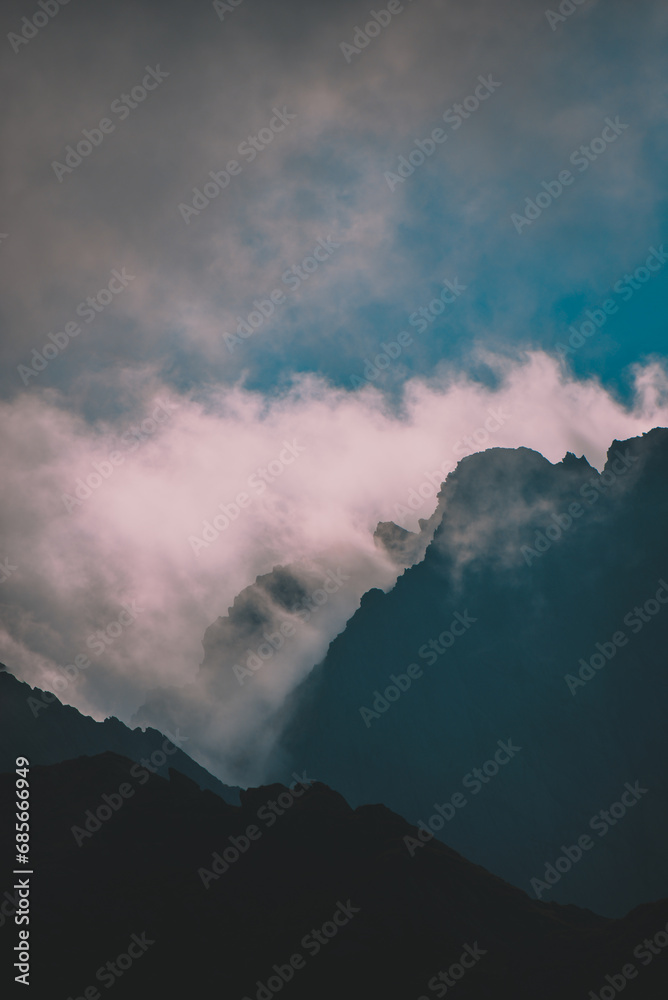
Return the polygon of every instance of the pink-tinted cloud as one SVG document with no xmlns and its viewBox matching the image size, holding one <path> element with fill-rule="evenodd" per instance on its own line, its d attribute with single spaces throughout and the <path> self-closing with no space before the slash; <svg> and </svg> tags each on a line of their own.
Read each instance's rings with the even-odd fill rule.
<svg viewBox="0 0 668 1000">
<path fill-rule="evenodd" d="M 423 485 L 446 475 L 464 454 L 494 446 L 534 448 L 556 463 L 569 449 L 600 468 L 610 442 L 668 424 L 668 381 L 659 366 L 638 370 L 635 408 L 626 409 L 595 382 L 568 381 L 554 360 L 537 352 L 520 364 L 486 358 L 498 371 L 501 385 L 495 392 L 467 380 L 408 382 L 400 411 L 391 410 L 385 397 L 371 388 L 352 395 L 309 376 L 281 395 L 270 399 L 242 388 L 213 391 L 205 402 L 177 396 L 162 387 L 146 389 L 141 415 L 113 425 L 91 425 L 65 409 L 59 396 L 32 389 L 3 406 L 2 497 L 5 513 L 4 556 L 18 568 L 1 584 L 2 614 L 0 657 L 24 679 L 49 689 L 77 654 L 87 654 L 92 664 L 59 693 L 62 699 L 100 718 L 113 712 L 128 720 L 152 688 L 192 680 L 202 659 L 201 641 L 206 627 L 226 611 L 239 591 L 276 565 L 305 561 L 317 568 L 341 568 L 352 577 L 335 605 L 306 631 L 282 666 L 280 657 L 249 691 L 234 725 L 250 729 L 269 716 L 320 655 L 370 586 L 390 587 L 397 572 L 375 546 L 372 537 L 377 521 L 397 520 L 412 530 L 435 509 L 435 494 Z M 123 604 L 140 610 L 99 652 L 92 635 L 119 621 Z"/>
</svg>

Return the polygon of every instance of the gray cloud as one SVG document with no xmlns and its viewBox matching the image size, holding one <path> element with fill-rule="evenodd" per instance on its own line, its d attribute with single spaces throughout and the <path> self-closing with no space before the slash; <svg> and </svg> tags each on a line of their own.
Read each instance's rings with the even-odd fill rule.
<svg viewBox="0 0 668 1000">
<path fill-rule="evenodd" d="M 665 375 L 658 364 L 638 368 L 640 393 L 626 409 L 593 381 L 574 383 L 540 352 L 527 359 L 526 350 L 564 332 L 552 307 L 566 296 L 597 299 L 659 238 L 665 144 L 661 48 L 668 15 L 658 0 L 643 5 L 643 15 L 619 1 L 586 4 L 554 33 L 535 2 L 415 0 L 348 65 L 339 47 L 368 17 L 368 7 L 349 0 L 327 4 L 246 0 L 221 22 L 211 4 L 72 0 L 17 53 L 6 38 L 37 5 L 11 0 L 3 9 L 2 83 L 14 100 L 3 109 L 0 226 L 3 350 L 3 480 L 0 489 L 8 527 L 0 553 L 19 568 L 1 585 L 2 658 L 26 679 L 47 688 L 95 632 L 118 619 L 122 602 L 136 600 L 145 609 L 62 698 L 99 717 L 113 710 L 128 720 L 155 688 L 186 685 L 197 674 L 203 634 L 246 585 L 278 564 L 339 565 L 353 578 L 339 617 L 325 617 L 295 656 L 253 687 L 228 748 L 236 754 L 259 719 L 268 729 L 288 686 L 310 668 L 367 586 L 389 586 L 396 570 L 376 551 L 371 537 L 377 521 L 399 520 L 408 529 L 432 512 L 435 498 L 402 518 L 395 513 L 433 468 L 455 463 L 454 445 L 485 423 L 490 405 L 507 404 L 515 414 L 493 444 L 534 447 L 556 462 L 570 449 L 599 465 L 609 442 L 666 422 Z M 353 396 L 335 389 L 404 328 L 411 312 L 430 300 L 446 277 L 471 285 L 446 318 L 402 355 L 377 384 L 396 391 L 390 402 L 370 386 Z M 310 450 L 228 537 L 196 558 L 187 540 L 222 503 L 230 503 L 254 472 L 294 437 L 304 438 Z M 598 134 L 605 116 L 619 114 L 631 127 L 525 237 L 514 233 L 509 216 L 567 163 L 570 151 Z M 470 95 L 480 75 L 493 74 L 503 85 L 403 186 L 391 193 L 383 174 L 442 122 L 443 111 Z M 230 354 L 221 336 L 281 284 L 281 275 L 330 235 L 341 245 L 257 332 Z M 297 115 L 188 226 L 177 207 L 238 154 L 239 144 L 270 122 L 276 107 Z M 82 505 L 69 514 L 61 500 L 153 412 L 160 398 L 177 407 Z M 60 182 L 51 165 L 107 116 L 115 128 Z M 158 64 L 169 76 L 122 120 L 111 106 Z M 124 268 L 134 277 L 87 325 L 76 308 Z M 78 320 L 82 329 L 25 385 L 17 370 L 67 328 Z M 603 331 L 598 350 L 604 359 L 620 348 Z M 635 358 L 648 352 L 639 322 Z"/>
<path fill-rule="evenodd" d="M 373 387 L 354 395 L 335 389 L 322 380 L 305 378 L 274 400 L 241 388 L 210 394 L 206 401 L 175 394 L 146 375 L 134 388 L 135 408 L 130 419 L 93 422 L 70 411 L 68 398 L 38 389 L 0 407 L 4 430 L 0 453 L 3 470 L 0 498 L 7 526 L 0 557 L 17 568 L 0 586 L 0 659 L 28 682 L 52 691 L 80 654 L 91 661 L 58 695 L 96 718 L 115 713 L 127 722 L 145 702 L 155 709 L 154 691 L 183 688 L 191 713 L 201 712 L 201 758 L 227 781 L 255 780 L 276 734 L 283 698 L 319 659 L 369 587 L 390 587 L 400 569 L 375 546 L 373 533 L 378 521 L 395 521 L 412 531 L 435 510 L 438 486 L 461 457 L 486 447 L 534 447 L 556 462 L 569 450 L 584 454 L 600 468 L 610 443 L 668 423 L 668 381 L 660 366 L 639 371 L 635 409 L 627 410 L 596 383 L 568 380 L 555 362 L 537 353 L 520 365 L 497 361 L 498 388 L 493 391 L 467 379 L 408 383 L 398 415 Z M 330 571 L 341 571 L 351 579 L 251 683 L 239 685 L 231 672 L 250 642 L 244 631 L 219 656 L 210 686 L 188 688 L 199 672 L 202 636 L 246 586 L 278 565 L 292 565 L 308 592 Z M 270 629 L 286 609 L 266 608 Z M 470 556 L 471 540 L 462 532 L 462 558 Z M 140 610 L 127 622 L 127 608 Z"/>
<path fill-rule="evenodd" d="M 410 6 L 348 66 L 338 47 L 368 15 L 357 3 L 312 6 L 247 0 L 221 23 L 211 5 L 69 4 L 17 55 L 7 46 L 2 65 L 5 86 L 21 94 L 5 116 L 4 262 L 7 392 L 24 388 L 14 370 L 74 315 L 77 304 L 106 284 L 112 268 L 126 266 L 137 280 L 40 379 L 50 385 L 71 386 L 84 371 L 152 364 L 173 380 L 232 382 L 246 370 L 270 380 L 285 363 L 315 363 L 315 345 L 327 362 L 348 355 L 352 366 L 381 339 L 366 308 L 382 302 L 389 331 L 447 275 L 477 276 L 479 296 L 492 279 L 498 315 L 491 329 L 481 324 L 477 303 L 463 304 L 458 328 L 470 338 L 511 346 L 507 322 L 522 341 L 530 341 L 529 318 L 543 296 L 587 281 L 601 284 L 628 265 L 629 253 L 656 238 L 654 211 L 662 180 L 643 140 L 662 116 L 654 67 L 664 15 L 659 4 L 648 4 L 641 19 L 615 4 L 585 6 L 556 32 L 550 31 L 542 10 L 528 0 L 507 5 L 424 2 Z M 553 284 L 539 291 L 516 276 L 525 251 L 510 227 L 509 215 L 565 164 L 572 149 L 596 135 L 606 113 L 627 116 L 632 128 L 596 167 L 594 188 L 585 176 L 559 207 L 558 245 L 569 238 L 568 250 L 555 262 Z M 345 249 L 313 278 L 272 326 L 232 357 L 225 349 L 220 335 L 280 281 L 280 275 L 332 231 Z M 391 196 L 382 173 L 441 121 L 442 111 L 471 92 L 480 74 L 496 74 L 503 86 L 420 171 Z M 176 207 L 235 155 L 241 141 L 267 124 L 276 105 L 298 116 L 188 227 Z M 116 130 L 59 184 L 50 165 L 104 116 L 114 118 Z M 159 64 L 170 77 L 122 122 L 109 111 L 113 101 L 141 81 L 147 67 Z M 422 250 L 408 234 L 420 230 L 436 190 L 457 234 L 443 246 L 430 236 Z M 592 263 L 592 232 L 578 245 L 568 232 L 583 213 L 605 225 L 606 259 Z M 32 7 L 25 3 L 5 9 L 7 31 Z M 532 234 L 543 254 L 543 236 L 555 237 L 548 225 Z M 491 257 L 498 273 L 487 276 Z"/>
</svg>

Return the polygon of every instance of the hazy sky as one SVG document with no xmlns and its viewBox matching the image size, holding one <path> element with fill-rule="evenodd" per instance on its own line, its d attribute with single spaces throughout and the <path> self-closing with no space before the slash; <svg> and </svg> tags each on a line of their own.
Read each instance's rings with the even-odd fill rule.
<svg viewBox="0 0 668 1000">
<path fill-rule="evenodd" d="M 0 555 L 14 568 L 0 585 L 3 660 L 26 679 L 45 684 L 134 598 L 144 610 L 61 696 L 100 717 L 113 710 L 128 719 L 157 681 L 181 682 L 198 668 L 203 630 L 258 573 L 301 557 L 362 566 L 355 587 L 389 584 L 388 567 L 375 552 L 370 537 L 377 519 L 394 519 L 410 528 L 432 512 L 435 499 L 404 517 L 396 510 L 430 473 L 487 444 L 529 445 L 558 462 L 568 447 L 600 465 L 609 442 L 668 422 L 665 353 L 666 115 L 665 48 L 668 11 L 662 2 L 588 1 L 559 22 L 537 0 L 423 0 L 374 8 L 385 26 L 358 34 L 371 19 L 367 4 L 238 1 L 234 4 L 145 2 L 45 3 L 7 1 L 2 8 L 3 157 L 0 214 L 4 530 Z M 249 503 L 206 548 L 191 540 L 242 492 Z M 93 474 L 101 480 L 79 504 L 75 485 Z"/>
</svg>

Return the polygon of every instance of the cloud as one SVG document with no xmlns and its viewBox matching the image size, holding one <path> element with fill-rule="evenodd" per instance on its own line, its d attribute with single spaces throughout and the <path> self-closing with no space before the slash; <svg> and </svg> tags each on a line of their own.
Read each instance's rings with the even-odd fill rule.
<svg viewBox="0 0 668 1000">
<path fill-rule="evenodd" d="M 416 346 L 400 379 L 431 371 L 441 356 L 463 368 L 479 342 L 500 351 L 546 344 L 567 325 L 559 308 L 564 295 L 595 301 L 660 235 L 663 178 L 659 148 L 662 107 L 657 88 L 662 4 L 645 4 L 642 17 L 599 4 L 580 9 L 555 33 L 531 0 L 507 4 L 424 1 L 411 5 L 349 65 L 338 48 L 367 14 L 356 3 L 246 2 L 221 22 L 210 3 L 194 8 L 145 2 L 68 6 L 4 67 L 6 85 L 20 95 L 4 125 L 6 203 L 2 218 L 5 349 L 4 391 L 10 395 L 24 388 L 15 369 L 71 318 L 78 303 L 105 285 L 112 269 L 126 266 L 137 280 L 39 380 L 69 390 L 83 372 L 153 364 L 178 391 L 211 376 L 230 386 L 243 374 L 258 388 L 282 383 L 286 368 L 319 372 L 342 385 L 387 332 L 395 332 L 446 276 L 476 285 L 454 320 L 446 316 Z M 631 128 L 532 229 L 517 237 L 509 217 L 567 164 L 570 151 L 598 134 L 606 114 L 627 117 Z M 229 355 L 221 336 L 330 232 L 344 246 L 243 349 Z M 480 75 L 492 73 L 503 86 L 393 195 L 383 173 L 442 121 L 443 111 L 471 93 Z M 243 172 L 186 227 L 177 208 L 233 157 L 242 160 Z M 60 184 L 50 164 L 107 114 L 116 129 Z M 252 161 L 239 157 L 238 146 L 285 106 L 298 118 Z M 156 63 L 170 76 L 123 120 L 109 108 Z M 14 3 L 5 14 L 8 31 L 33 7 Z M 648 351 L 649 336 L 635 350 Z"/>
<path fill-rule="evenodd" d="M 308 577 L 340 565 L 352 579 L 339 597 L 247 690 L 234 690 L 224 727 L 237 767 L 254 726 L 270 731 L 277 707 L 371 586 L 389 587 L 396 573 L 371 540 L 377 521 L 395 520 L 411 529 L 435 507 L 436 482 L 467 451 L 489 445 L 533 446 L 555 462 L 569 449 L 600 465 L 609 442 L 665 422 L 665 373 L 652 352 L 663 349 L 662 271 L 575 355 L 579 381 L 563 375 L 547 353 L 609 295 L 612 283 L 642 263 L 651 244 L 660 244 L 665 190 L 662 83 L 665 4 L 651 0 L 638 12 L 600 3 L 583 5 L 554 33 L 533 0 L 421 0 L 405 10 L 349 64 L 339 48 L 368 16 L 356 1 L 247 0 L 221 21 L 211 4 L 101 2 L 68 4 L 16 54 L 7 45 L 2 71 L 7 90 L 18 96 L 3 120 L 2 311 L 3 484 L 8 529 L 0 556 L 17 567 L 0 586 L 5 658 L 23 677 L 48 688 L 78 654 L 92 662 L 60 695 L 98 717 L 113 711 L 127 720 L 155 688 L 186 684 L 198 671 L 203 633 L 257 575 L 298 561 Z M 509 217 L 566 165 L 571 150 L 597 136 L 606 115 L 620 115 L 630 128 L 530 229 L 518 237 Z M 503 85 L 393 194 L 383 176 L 489 73 Z M 54 345 L 82 302 L 108 287 L 112 270 L 125 268 L 135 277 L 54 357 Z M 178 208 L 233 158 L 244 168 L 187 226 Z M 71 173 L 58 179 L 51 164 L 106 116 L 116 126 Z M 288 294 L 273 316 L 231 352 L 222 338 L 278 287 Z M 403 329 L 414 342 L 360 393 L 344 391 Z M 440 293 L 446 279 L 468 285 L 467 292 L 420 333 L 408 318 Z M 329 236 L 341 246 L 294 290 L 282 278 Z M 167 77 L 123 118 L 111 106 L 158 64 Z M 275 108 L 297 114 L 250 162 L 238 149 L 271 121 Z M 31 0 L 10 0 L 2 12 L 7 33 L 36 10 Z M 50 362 L 25 384 L 18 371 L 47 345 Z M 117 636 L 123 602 L 141 609 Z M 637 390 L 620 402 L 630 370 Z M 257 469 L 274 479 L 262 491 Z"/>
<path fill-rule="evenodd" d="M 283 394 L 269 398 L 240 386 L 227 390 L 212 386 L 205 397 L 178 396 L 146 372 L 144 381 L 128 376 L 126 401 L 132 416 L 93 424 L 67 409 L 68 401 L 52 391 L 28 390 L 11 403 L 2 403 L 2 498 L 6 527 L 2 557 L 17 567 L 2 587 L 1 658 L 24 679 L 49 689 L 77 655 L 86 655 L 92 663 L 58 695 L 99 719 L 112 712 L 127 721 L 154 689 L 187 683 L 197 675 L 205 629 L 227 610 L 238 592 L 275 566 L 301 563 L 310 588 L 328 570 L 340 569 L 352 579 L 307 630 L 252 683 L 234 688 L 236 712 L 228 720 L 235 753 L 265 721 L 269 725 L 291 688 L 307 672 L 371 586 L 390 587 L 398 572 L 372 542 L 376 522 L 394 520 L 413 530 L 435 509 L 437 485 L 462 456 L 489 447 L 531 447 L 556 463 L 569 449 L 601 469 L 609 443 L 668 423 L 668 379 L 659 365 L 638 369 L 634 408 L 625 407 L 594 381 L 573 381 L 545 354 L 532 353 L 520 363 L 486 356 L 499 384 L 495 390 L 463 377 L 408 381 L 398 408 L 372 387 L 353 395 L 312 376 L 299 377 Z M 130 622 L 122 604 L 139 610 Z"/>
</svg>

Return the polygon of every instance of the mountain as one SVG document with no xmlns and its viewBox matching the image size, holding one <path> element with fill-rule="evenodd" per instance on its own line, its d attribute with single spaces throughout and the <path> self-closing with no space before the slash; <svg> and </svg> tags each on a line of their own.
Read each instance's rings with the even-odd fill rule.
<svg viewBox="0 0 668 1000">
<path fill-rule="evenodd" d="M 244 791 L 236 808 L 172 770 L 170 782 L 154 774 L 142 785 L 131 781 L 132 761 L 112 753 L 30 768 L 32 876 L 16 876 L 30 884 L 29 940 L 33 997 L 100 998 L 112 987 L 117 998 L 216 996 L 246 1000 L 269 1000 L 285 988 L 285 997 L 325 1000 L 443 996 L 453 987 L 461 1000 L 537 1000 L 609 995 L 611 986 L 632 979 L 633 1000 L 658 1000 L 666 986 L 666 956 L 657 943 L 668 919 L 668 901 L 640 907 L 623 920 L 613 922 L 574 907 L 539 903 L 433 840 L 411 860 L 405 852 L 404 838 L 418 831 L 381 805 L 352 809 L 340 795 L 302 774 L 292 792 L 279 785 Z M 19 931 L 9 919 L 19 899 L 8 880 L 0 922 L 0 944 L 8 962 Z M 15 774 L 0 774 L 0 800 L 11 800 Z"/>
<path fill-rule="evenodd" d="M 201 761 L 217 776 L 247 785 L 263 780 L 276 747 L 276 725 L 286 693 L 322 658 L 330 638 L 342 630 L 371 583 L 392 587 L 398 571 L 421 560 L 441 517 L 438 508 L 429 519 L 419 519 L 419 532 L 408 531 L 391 522 L 379 522 L 374 533 L 375 546 L 386 557 L 380 562 L 359 551 L 335 551 L 320 553 L 316 562 L 306 560 L 275 566 L 237 594 L 232 605 L 207 628 L 202 641 L 204 655 L 197 674 L 187 684 L 155 687 L 131 718 L 136 725 L 173 729 L 179 726 L 196 737 Z"/>
<path fill-rule="evenodd" d="M 668 862 L 665 845 L 668 816 L 668 673 L 668 430 L 658 428 L 642 437 L 612 444 L 602 474 L 572 454 L 556 465 L 530 449 L 493 449 L 465 458 L 447 478 L 439 496 L 439 524 L 422 560 L 405 571 L 388 593 L 373 589 L 286 706 L 279 764 L 305 766 L 356 806 L 379 801 L 497 875 L 543 899 L 576 904 L 616 917 L 640 903 L 668 894 Z"/>
<path fill-rule="evenodd" d="M 96 755 L 105 751 L 114 751 L 166 777 L 170 768 L 193 780 L 199 787 L 213 791 L 229 803 L 236 804 L 239 800 L 238 788 L 226 786 L 187 755 L 179 745 L 188 746 L 189 736 L 177 730 L 166 735 L 154 729 L 131 729 L 114 717 L 99 723 L 72 707 L 63 705 L 52 693 L 33 688 L 15 678 L 4 665 L 0 665 L 0 716 L 3 722 L 0 728 L 0 771 L 13 771 L 17 755 L 25 756 L 33 765 L 55 763 L 75 757 Z"/>
<path fill-rule="evenodd" d="M 234 599 L 233 605 L 206 630 L 202 641 L 204 656 L 196 677 L 184 686 L 161 687 L 151 691 L 133 717 L 133 723 L 173 729 L 179 726 L 197 740 L 200 757 L 209 769 L 223 777 L 232 774 L 242 785 L 261 780 L 275 745 L 275 717 L 284 700 L 286 691 L 325 654 L 328 637 L 339 631 L 359 603 L 359 597 L 368 587 L 369 572 L 363 559 L 346 573 L 333 558 L 328 568 L 302 563 L 274 567 L 271 572 L 259 576 Z M 394 567 L 387 580 L 397 577 Z"/>
<path fill-rule="evenodd" d="M 404 568 L 412 565 L 423 557 L 427 544 L 430 539 L 426 537 L 425 526 L 428 523 L 420 519 L 420 532 L 412 532 L 397 525 L 393 522 L 379 522 L 374 533 L 374 540 L 377 546 L 385 551 L 396 564 Z"/>
</svg>

